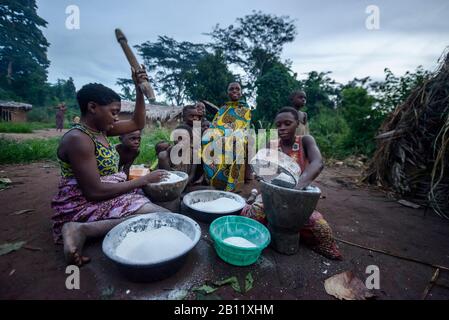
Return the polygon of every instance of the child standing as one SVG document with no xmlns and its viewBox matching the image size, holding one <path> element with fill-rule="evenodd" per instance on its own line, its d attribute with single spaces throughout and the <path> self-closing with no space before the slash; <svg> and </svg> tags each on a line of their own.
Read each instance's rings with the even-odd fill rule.
<svg viewBox="0 0 449 320">
<path fill-rule="evenodd" d="M 201 121 L 203 117 L 203 115 L 197 106 L 198 105 L 188 105 L 183 108 L 182 116 L 183 120 L 183 124 L 185 124 L 193 128 L 193 122 L 196 121 Z"/>
<path fill-rule="evenodd" d="M 296 134 L 301 135 L 305 135 L 309 134 L 308 120 L 307 113 L 306 113 L 300 110 L 305 107 L 307 99 L 306 93 L 302 90 L 298 90 L 293 92 L 292 92 L 289 98 L 292 107 L 296 109 L 298 113 L 299 123 L 298 128 Z"/>
</svg>

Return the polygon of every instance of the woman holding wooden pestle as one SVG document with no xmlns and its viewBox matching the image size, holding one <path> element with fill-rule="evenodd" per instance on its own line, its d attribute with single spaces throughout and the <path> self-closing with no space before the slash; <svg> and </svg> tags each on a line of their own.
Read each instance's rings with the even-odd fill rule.
<svg viewBox="0 0 449 320">
<path fill-rule="evenodd" d="M 87 84 L 76 94 L 81 113 L 80 123 L 76 125 L 62 137 L 57 152 L 57 156 L 60 163 L 62 176 L 59 186 L 59 190 L 52 202 L 52 208 L 55 209 L 53 231 L 55 242 L 63 242 L 67 263 L 80 266 L 88 262 L 89 258 L 82 255 L 83 244 L 87 238 L 101 237 L 116 225 L 133 215 L 167 210 L 150 202 L 139 189 L 149 183 L 159 182 L 168 174 L 164 171 L 155 171 L 132 181 L 128 181 L 125 173 L 118 170 L 119 156 L 115 148 L 108 140 L 107 136 L 118 136 L 144 128 L 145 122 L 145 109 L 144 96 L 138 84 L 148 79 L 145 70 L 136 71 L 132 69 L 132 75 L 136 88 L 136 105 L 132 119 L 120 121 L 118 117 L 121 106 L 121 100 L 118 94 L 112 90 L 100 84 Z"/>
</svg>

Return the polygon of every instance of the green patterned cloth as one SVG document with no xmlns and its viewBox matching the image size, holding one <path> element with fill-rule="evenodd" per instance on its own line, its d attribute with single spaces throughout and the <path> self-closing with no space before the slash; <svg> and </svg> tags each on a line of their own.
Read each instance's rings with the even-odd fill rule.
<svg viewBox="0 0 449 320">
<path fill-rule="evenodd" d="M 98 141 L 95 135 L 82 125 L 75 125 L 71 130 L 77 129 L 86 134 L 91 138 L 94 143 L 95 147 L 95 155 L 98 169 L 100 176 L 105 176 L 113 174 L 118 173 L 119 155 L 114 146 L 110 142 L 106 137 L 106 139 L 108 142 L 108 147 L 104 146 L 100 141 Z M 71 165 L 69 163 L 65 162 L 58 158 L 59 163 L 61 168 L 61 175 L 66 178 L 72 178 L 74 177 Z"/>
</svg>

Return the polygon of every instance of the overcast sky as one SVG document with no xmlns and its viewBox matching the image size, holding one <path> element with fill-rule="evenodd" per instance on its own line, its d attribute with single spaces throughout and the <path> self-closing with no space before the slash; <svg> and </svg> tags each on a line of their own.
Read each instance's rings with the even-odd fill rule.
<svg viewBox="0 0 449 320">
<path fill-rule="evenodd" d="M 209 38 L 201 33 L 210 32 L 215 24 L 226 26 L 235 22 L 236 18 L 249 14 L 254 10 L 280 15 L 287 15 L 294 19 L 298 33 L 294 42 L 285 46 L 282 58 L 293 60 L 293 69 L 302 79 L 308 71 L 332 71 L 331 77 L 340 82 L 345 82 L 356 77 L 370 76 L 375 79 L 383 78 L 383 69 L 388 66 L 396 75 L 423 65 L 427 69 L 434 69 L 438 59 L 449 42 L 449 0 L 378 1 L 348 0 L 343 1 L 255 0 L 229 0 L 225 1 L 207 0 L 134 0 L 130 1 L 110 0 L 38 0 L 38 14 L 49 23 L 44 33 L 50 44 L 48 54 L 51 64 L 49 71 L 49 81 L 54 82 L 58 79 L 74 78 L 77 89 L 88 82 L 99 82 L 116 89 L 115 82 L 118 77 L 129 77 L 129 66 L 121 49 L 115 39 L 114 29 L 120 27 L 125 33 L 131 45 L 140 44 L 146 41 L 155 41 L 159 35 L 167 35 L 179 41 L 208 42 Z M 80 12 L 80 30 L 70 30 L 66 29 L 66 8 L 70 5 L 78 5 Z M 369 15 L 366 11 L 368 5 L 378 5 L 380 16 L 379 30 L 367 30 L 365 23 Z"/>
</svg>

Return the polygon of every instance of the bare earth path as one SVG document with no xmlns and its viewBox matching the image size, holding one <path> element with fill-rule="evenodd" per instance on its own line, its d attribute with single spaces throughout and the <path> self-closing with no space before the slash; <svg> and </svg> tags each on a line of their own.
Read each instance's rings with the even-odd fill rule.
<svg viewBox="0 0 449 320">
<path fill-rule="evenodd" d="M 55 164 L 47 162 L 27 165 L 0 166 L 0 176 L 10 178 L 13 182 L 12 188 L 0 192 L 0 245 L 7 242 L 26 241 L 27 247 L 0 257 L 0 299 L 75 299 L 79 298 L 148 299 L 174 299 L 189 291 L 187 298 L 194 298 L 191 288 L 204 284 L 208 280 L 217 281 L 236 275 L 242 284 L 246 275 L 251 272 L 254 279 L 254 288 L 245 294 L 235 293 L 230 286 L 220 288 L 210 297 L 228 299 L 335 299 L 325 293 L 324 282 L 330 276 L 351 269 L 363 282 L 366 277 L 365 270 L 368 265 L 377 265 L 380 269 L 380 290 L 376 290 L 379 299 L 420 299 L 434 272 L 434 268 L 340 243 L 344 259 L 340 262 L 328 260 L 301 245 L 298 255 L 283 256 L 268 248 L 256 264 L 248 267 L 235 267 L 227 264 L 217 257 L 208 235 L 208 225 L 201 224 L 203 232 L 200 242 L 190 255 L 186 264 L 177 274 L 170 278 L 156 283 L 142 284 L 131 283 L 123 278 L 101 252 L 101 241 L 90 244 L 85 251 L 92 258 L 92 262 L 81 269 L 81 290 L 67 290 L 65 286 L 66 275 L 61 246 L 55 245 L 52 240 L 50 218 L 52 214 L 50 200 L 57 190 L 59 170 Z M 322 190 L 324 197 L 318 204 L 318 210 L 323 213 L 333 227 L 336 236 L 352 242 L 440 265 L 449 266 L 449 223 L 429 211 L 404 207 L 380 192 L 365 186 L 355 186 L 354 177 L 359 173 L 354 169 L 338 167 L 325 169 L 317 184 Z M 427 299 L 449 299 L 449 290 L 441 286 L 434 286 Z M 441 271 L 437 284 L 449 286 L 449 272 Z M 33 209 L 28 213 L 17 215 L 11 214 L 24 209 Z M 247 195 L 252 186 L 246 186 L 243 195 Z"/>
<path fill-rule="evenodd" d="M 0 137 L 2 137 L 18 141 L 22 141 L 28 139 L 44 139 L 48 138 L 59 137 L 63 135 L 64 133 L 68 131 L 68 129 L 63 129 L 61 133 L 55 129 L 44 129 L 42 130 L 36 130 L 32 133 L 0 133 Z"/>
</svg>

